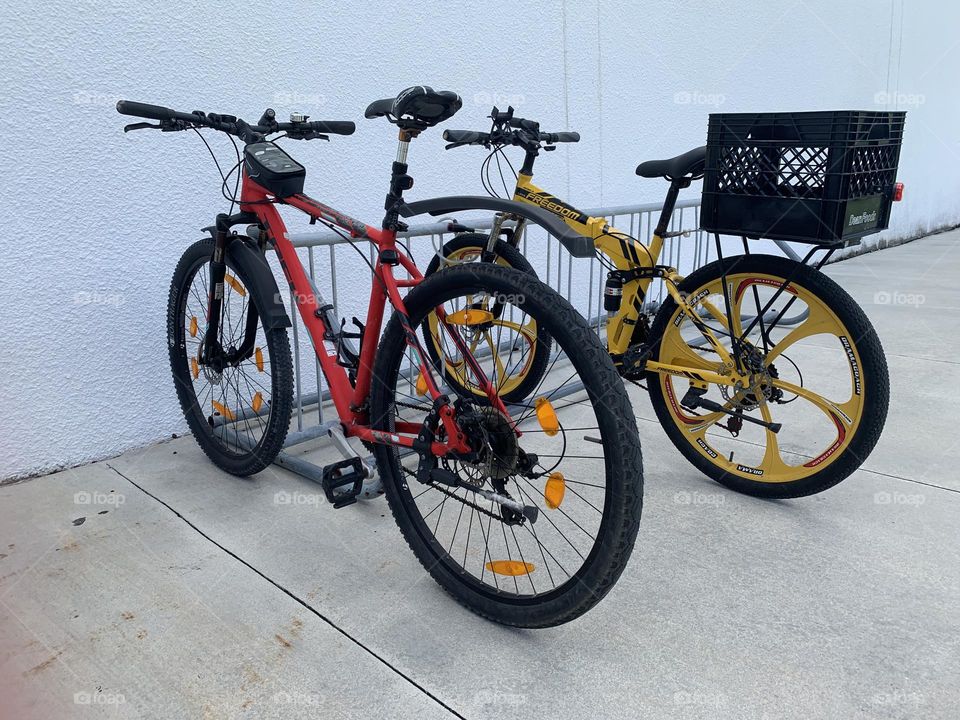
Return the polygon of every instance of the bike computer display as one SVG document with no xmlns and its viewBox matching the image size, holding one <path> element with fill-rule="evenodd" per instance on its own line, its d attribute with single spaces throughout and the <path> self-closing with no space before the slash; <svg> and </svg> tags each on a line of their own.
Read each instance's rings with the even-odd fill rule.
<svg viewBox="0 0 960 720">
<path fill-rule="evenodd" d="M 250 179 L 279 198 L 302 193 L 306 170 L 278 146 L 271 142 L 261 142 L 247 145 L 244 152 L 246 169 Z"/>
</svg>

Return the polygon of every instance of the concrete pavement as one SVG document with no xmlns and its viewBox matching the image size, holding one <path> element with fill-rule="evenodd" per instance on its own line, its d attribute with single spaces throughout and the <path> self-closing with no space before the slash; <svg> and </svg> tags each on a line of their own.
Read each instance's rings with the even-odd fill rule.
<svg viewBox="0 0 960 720">
<path fill-rule="evenodd" d="M 0 489 L 0 691 L 0 718 L 120 717 L 125 718 L 393 717 L 540 718 L 955 718 L 960 707 L 960 559 L 957 403 L 952 398 L 960 352 L 957 231 L 834 264 L 827 270 L 864 305 L 887 350 L 892 384 L 890 416 L 880 444 L 861 470 L 822 496 L 770 503 L 738 495 L 705 479 L 683 460 L 663 434 L 643 393 L 632 388 L 644 450 L 646 485 L 644 516 L 633 559 L 617 586 L 596 609 L 572 624 L 546 631 L 519 631 L 491 625 L 458 606 L 436 587 L 406 547 L 382 498 L 334 512 L 316 485 L 277 468 L 243 480 L 218 472 L 187 437 L 98 463 Z M 310 451 L 316 460 L 335 456 L 325 445 Z"/>
</svg>

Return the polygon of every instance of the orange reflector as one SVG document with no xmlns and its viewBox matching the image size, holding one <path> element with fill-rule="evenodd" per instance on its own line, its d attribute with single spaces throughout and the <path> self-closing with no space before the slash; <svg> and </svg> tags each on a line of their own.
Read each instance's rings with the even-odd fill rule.
<svg viewBox="0 0 960 720">
<path fill-rule="evenodd" d="M 237 278 L 229 274 L 225 274 L 225 279 L 226 283 L 230 285 L 236 293 L 237 292 L 240 296 L 246 296 L 247 293 L 246 290 Z"/>
<path fill-rule="evenodd" d="M 192 375 L 194 380 L 198 379 L 199 373 L 199 367 L 197 359 L 193 356 L 190 360 L 191 368 Z"/>
<path fill-rule="evenodd" d="M 549 400 L 542 396 L 535 401 L 536 414 L 540 425 L 547 436 L 555 436 L 559 430 L 559 422 L 555 411 Z"/>
<path fill-rule="evenodd" d="M 189 332 L 192 337 L 196 337 L 198 330 L 198 322 L 195 316 L 191 318 L 189 328 Z"/>
<path fill-rule="evenodd" d="M 486 563 L 485 568 L 496 574 L 511 576 L 528 575 L 536 568 L 533 564 L 524 562 L 509 560 L 499 560 Z"/>
<path fill-rule="evenodd" d="M 214 400 L 212 403 L 213 408 L 221 415 L 230 421 L 235 420 L 235 416 L 233 412 L 228 408 L 220 403 Z"/>
<path fill-rule="evenodd" d="M 453 325 L 462 325 L 466 326 L 477 325 L 491 322 L 494 318 L 493 314 L 489 311 L 478 309 L 463 309 L 447 315 L 446 322 Z"/>
<path fill-rule="evenodd" d="M 259 372 L 263 372 L 264 366 L 263 352 L 258 346 L 255 351 L 255 363 L 257 368 Z"/>
<path fill-rule="evenodd" d="M 253 398 L 252 403 L 252 408 L 254 412 L 259 412 L 263 404 L 263 400 L 261 392 L 256 392 Z"/>
<path fill-rule="evenodd" d="M 428 392 L 428 388 L 425 377 L 422 373 L 419 373 L 417 378 L 415 387 L 417 395 L 421 396 L 425 396 Z"/>
<path fill-rule="evenodd" d="M 546 483 L 544 494 L 546 505 L 551 509 L 557 509 L 561 504 L 563 500 L 565 492 L 565 482 L 563 474 L 557 471 L 550 474 Z"/>
</svg>

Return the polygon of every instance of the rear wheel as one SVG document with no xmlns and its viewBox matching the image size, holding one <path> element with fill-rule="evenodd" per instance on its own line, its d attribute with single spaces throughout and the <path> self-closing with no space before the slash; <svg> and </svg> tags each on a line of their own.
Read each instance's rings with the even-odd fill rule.
<svg viewBox="0 0 960 720">
<path fill-rule="evenodd" d="M 402 454 L 394 446 L 378 445 L 375 452 L 388 501 L 403 535 L 422 564 L 442 587 L 471 610 L 501 623 L 524 627 L 545 627 L 569 621 L 591 608 L 608 592 L 624 568 L 636 538 L 642 503 L 642 463 L 635 421 L 623 384 L 598 337 L 566 301 L 534 277 L 492 264 L 476 264 L 469 267 L 451 267 L 428 277 L 404 299 L 412 328 L 436 327 L 425 320 L 442 306 L 448 321 L 440 324 L 439 362 L 447 361 L 454 334 L 491 321 L 493 304 L 504 297 L 504 316 L 513 317 L 521 327 L 530 320 L 553 337 L 553 354 L 541 380 L 503 414 L 471 391 L 461 390 L 456 404 L 458 423 L 477 453 L 471 458 L 437 458 L 437 467 L 463 481 L 455 486 L 417 480 L 418 454 Z M 393 433 L 401 422 L 421 426 L 432 405 L 418 384 L 416 353 L 407 345 L 399 318 L 394 316 L 383 335 L 375 366 L 372 417 L 375 428 Z M 516 360 L 514 345 L 504 337 L 493 357 L 473 358 L 489 379 Z M 492 493 L 537 511 L 518 512 L 490 498 Z M 470 387 L 481 384 L 479 377 L 471 377 Z"/>
<path fill-rule="evenodd" d="M 889 382 L 884 353 L 874 329 L 860 307 L 841 287 L 821 272 L 783 257 L 747 254 L 726 260 L 727 280 L 735 336 L 741 336 L 755 317 L 765 318 L 747 334 L 742 358 L 752 365 L 751 381 L 741 386 L 706 384 L 704 397 L 732 411 L 735 415 L 686 408 L 681 400 L 696 381 L 665 373 L 647 373 L 651 402 L 667 434 L 686 458 L 711 478 L 737 491 L 763 497 L 782 498 L 812 495 L 839 483 L 862 464 L 879 439 L 888 410 Z M 658 341 L 651 358 L 667 364 L 725 374 L 723 364 L 688 317 L 668 298 L 657 314 L 649 335 Z M 691 274 L 677 286 L 728 351 L 731 347 L 726 316 L 720 262 L 711 263 Z M 765 314 L 761 313 L 782 283 L 789 277 L 794 278 Z M 778 431 L 750 422 L 749 418 L 782 425 Z M 784 318 L 771 327 L 781 310 Z"/>
<path fill-rule="evenodd" d="M 252 307 L 259 317 L 248 354 L 218 367 L 202 362 L 200 352 L 205 334 L 208 305 L 209 264 L 213 254 L 213 240 L 206 239 L 193 243 L 182 256 L 171 283 L 168 305 L 168 349 L 176 391 L 189 428 L 203 451 L 217 466 L 229 473 L 244 476 L 258 472 L 270 465 L 282 447 L 287 433 L 292 410 L 293 376 L 291 353 L 285 328 L 264 328 L 261 311 L 273 299 L 259 297 L 241 270 L 233 266 L 228 256 L 218 342 L 228 353 L 241 347 L 247 331 L 247 321 Z"/>
<path fill-rule="evenodd" d="M 512 327 L 518 343 L 529 346 L 531 350 L 522 366 L 513 368 L 511 377 L 504 379 L 499 392 L 506 402 L 523 399 L 542 378 L 548 364 L 552 345 L 550 336 L 532 320 L 524 327 Z M 442 268 L 480 262 L 489 237 L 479 233 L 464 233 L 456 236 L 442 246 L 441 255 L 434 255 L 424 275 L 429 276 Z M 443 351 L 439 348 L 435 314 L 431 315 L 424 330 L 427 337 L 426 349 L 436 367 L 443 367 L 447 382 L 462 391 L 476 391 L 470 384 L 463 358 L 458 356 L 446 357 L 443 364 L 438 363 Z M 493 264 L 513 268 L 536 278 L 536 272 L 519 250 L 509 243 L 499 240 L 495 244 Z M 490 337 L 481 335 L 473 338 L 471 351 L 485 353 L 490 351 Z M 493 327 L 511 325 L 510 319 L 503 317 L 498 309 Z M 539 342 L 534 342 L 539 333 Z"/>
</svg>

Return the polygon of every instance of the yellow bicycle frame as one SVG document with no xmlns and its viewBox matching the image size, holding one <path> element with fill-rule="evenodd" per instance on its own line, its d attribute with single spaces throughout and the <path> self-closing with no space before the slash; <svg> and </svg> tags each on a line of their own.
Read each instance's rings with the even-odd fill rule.
<svg viewBox="0 0 960 720">
<path fill-rule="evenodd" d="M 518 176 L 513 199 L 540 207 L 557 215 L 576 232 L 593 239 L 596 248 L 610 259 L 618 270 L 651 269 L 656 267 L 665 239 L 655 232 L 649 246 L 609 225 L 604 217 L 592 217 L 567 204 L 533 184 L 531 175 L 521 172 Z M 746 379 L 737 372 L 730 355 L 681 294 L 677 287 L 682 278 L 674 268 L 662 268 L 657 276 L 662 278 L 668 293 L 718 354 L 724 367 L 729 369 L 729 374 L 721 374 L 703 369 L 668 364 L 648 360 L 645 366 L 648 370 L 685 377 L 696 383 L 715 383 L 730 385 Z M 616 358 L 623 355 L 630 347 L 644 298 L 653 279 L 652 275 L 630 280 L 624 283 L 620 310 L 607 321 L 607 342 L 609 352 Z M 703 299 L 701 304 L 723 325 L 727 324 L 725 315 Z"/>
</svg>

